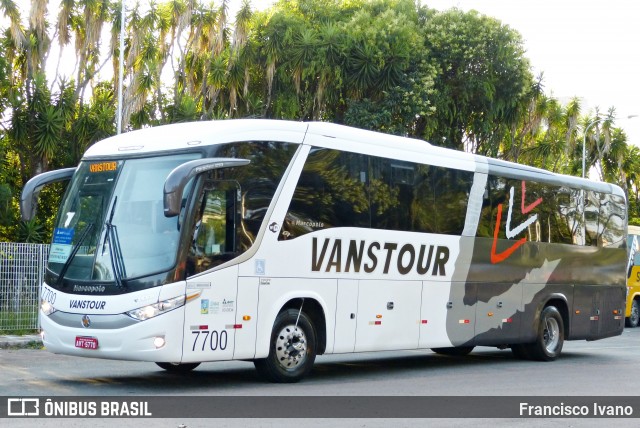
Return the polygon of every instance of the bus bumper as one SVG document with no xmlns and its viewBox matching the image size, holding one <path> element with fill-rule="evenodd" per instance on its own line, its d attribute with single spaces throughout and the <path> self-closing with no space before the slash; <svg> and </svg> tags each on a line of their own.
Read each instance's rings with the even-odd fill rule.
<svg viewBox="0 0 640 428">
<path fill-rule="evenodd" d="M 82 314 L 59 314 L 55 316 L 48 316 L 41 312 L 40 317 L 44 346 L 46 350 L 55 353 L 92 358 L 139 361 L 180 363 L 182 358 L 183 327 L 184 319 L 184 306 L 178 308 L 144 321 L 136 321 L 120 328 L 82 328 Z M 100 326 L 100 316 L 90 315 L 96 322 Z M 121 314 L 111 318 L 128 316 Z M 55 322 L 63 318 L 66 322 Z"/>
</svg>

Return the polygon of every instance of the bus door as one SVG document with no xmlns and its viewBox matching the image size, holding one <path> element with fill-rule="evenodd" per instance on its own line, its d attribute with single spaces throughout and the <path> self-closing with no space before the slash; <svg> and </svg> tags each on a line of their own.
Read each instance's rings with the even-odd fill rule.
<svg viewBox="0 0 640 428">
<path fill-rule="evenodd" d="M 333 353 L 341 353 L 354 352 L 356 340 L 356 317 L 358 305 L 358 290 L 359 280 L 339 279 L 338 281 L 336 306 L 336 320 L 334 346 Z"/>
<path fill-rule="evenodd" d="M 187 295 L 199 290 L 198 304 L 186 304 L 183 351 L 183 362 L 194 362 L 232 359 L 234 350 L 237 301 L 238 265 L 210 272 L 212 268 L 236 257 L 238 243 L 240 204 L 240 185 L 234 180 L 207 180 L 204 185 L 197 201 L 196 214 L 187 257 Z"/>
</svg>

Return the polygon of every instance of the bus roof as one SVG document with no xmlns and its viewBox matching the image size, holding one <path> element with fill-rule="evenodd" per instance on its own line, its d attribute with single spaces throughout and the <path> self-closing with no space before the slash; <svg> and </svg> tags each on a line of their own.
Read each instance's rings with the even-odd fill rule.
<svg viewBox="0 0 640 428">
<path fill-rule="evenodd" d="M 307 134 L 315 136 L 313 144 L 318 146 L 365 153 L 383 150 L 391 157 L 414 159 L 418 158 L 439 159 L 441 164 L 461 169 L 492 173 L 513 178 L 544 182 L 614 194 L 624 197 L 624 192 L 617 186 L 611 184 L 558 174 L 538 168 L 472 154 L 431 145 L 426 141 L 376 132 L 325 122 L 301 122 L 266 119 L 233 119 L 182 123 L 146 128 L 117 135 L 98 142 L 88 148 L 84 155 L 84 159 L 111 157 L 139 156 L 156 152 L 167 152 L 211 145 L 232 141 L 252 141 L 264 139 L 267 132 L 274 131 L 285 141 L 296 143 L 302 142 Z M 343 142 L 353 143 L 353 147 L 346 147 Z"/>
</svg>

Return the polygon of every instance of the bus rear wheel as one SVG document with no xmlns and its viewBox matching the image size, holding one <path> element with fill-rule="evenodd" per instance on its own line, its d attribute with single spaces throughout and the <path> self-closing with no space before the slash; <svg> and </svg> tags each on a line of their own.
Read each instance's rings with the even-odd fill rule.
<svg viewBox="0 0 640 428">
<path fill-rule="evenodd" d="M 155 362 L 159 367 L 169 372 L 178 373 L 185 373 L 191 371 L 200 365 L 200 363 L 177 363 Z"/>
<path fill-rule="evenodd" d="M 556 307 L 552 306 L 546 306 L 541 313 L 540 317 L 536 341 L 530 344 L 526 345 L 526 350 L 531 359 L 542 361 L 552 361 L 558 358 L 562 349 L 564 341 L 564 326 L 562 316 Z"/>
<path fill-rule="evenodd" d="M 254 360 L 254 364 L 259 374 L 268 381 L 278 383 L 291 383 L 298 382 L 308 374 L 312 368 L 316 355 L 316 335 L 312 320 L 303 312 L 291 308 L 280 313 L 276 318 L 271 336 L 269 354 L 267 358 Z"/>
<path fill-rule="evenodd" d="M 640 324 L 640 303 L 635 298 L 632 302 L 632 304 L 630 312 L 630 316 L 625 319 L 625 323 L 626 327 L 635 328 Z"/>
</svg>

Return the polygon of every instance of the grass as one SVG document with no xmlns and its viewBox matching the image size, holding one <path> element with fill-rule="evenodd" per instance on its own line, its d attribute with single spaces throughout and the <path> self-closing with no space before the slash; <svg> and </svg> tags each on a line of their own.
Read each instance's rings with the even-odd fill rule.
<svg viewBox="0 0 640 428">
<path fill-rule="evenodd" d="M 28 310 L 18 312 L 0 311 L 0 335 L 9 334 L 14 335 L 37 334 L 38 317 L 38 313 L 31 308 Z"/>
</svg>

